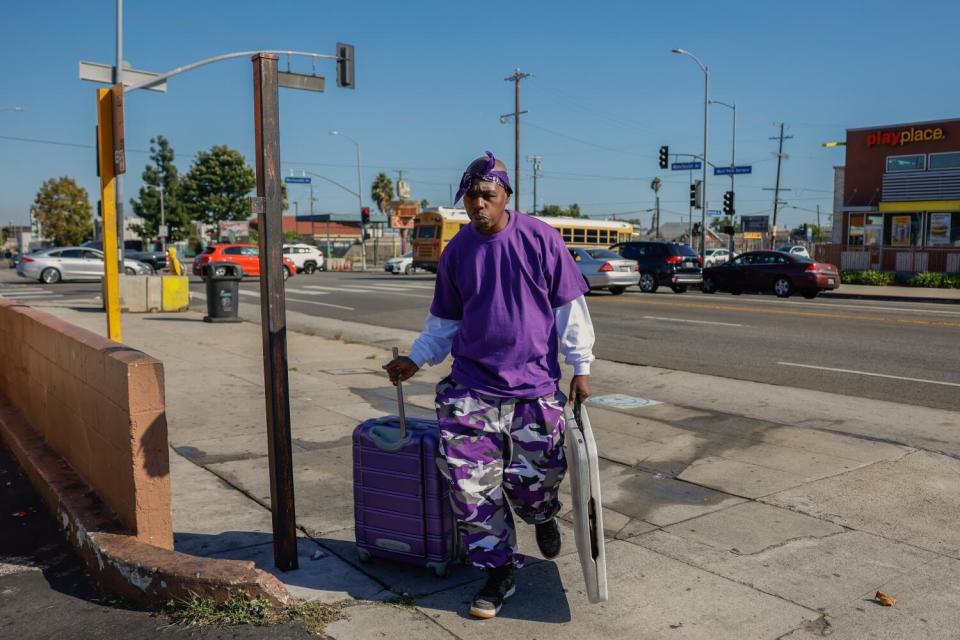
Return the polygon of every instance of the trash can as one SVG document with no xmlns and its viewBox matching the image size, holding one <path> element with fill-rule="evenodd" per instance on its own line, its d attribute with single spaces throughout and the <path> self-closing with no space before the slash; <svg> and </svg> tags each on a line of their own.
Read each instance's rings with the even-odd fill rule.
<svg viewBox="0 0 960 640">
<path fill-rule="evenodd" d="M 207 315 L 202 319 L 206 322 L 215 323 L 231 323 L 241 322 L 238 316 L 239 294 L 239 285 L 242 275 L 242 271 L 239 266 L 228 262 L 212 262 L 203 266 L 202 273 L 206 288 Z"/>
</svg>

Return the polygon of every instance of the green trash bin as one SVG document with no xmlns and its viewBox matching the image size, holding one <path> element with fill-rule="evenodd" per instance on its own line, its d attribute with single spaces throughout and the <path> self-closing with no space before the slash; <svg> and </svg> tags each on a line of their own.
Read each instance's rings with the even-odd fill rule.
<svg viewBox="0 0 960 640">
<path fill-rule="evenodd" d="M 202 275 L 205 282 L 206 293 L 207 313 L 203 320 L 210 323 L 236 323 L 241 321 L 238 315 L 239 307 L 239 283 L 242 277 L 242 271 L 239 266 L 228 262 L 212 262 L 203 266 Z"/>
</svg>

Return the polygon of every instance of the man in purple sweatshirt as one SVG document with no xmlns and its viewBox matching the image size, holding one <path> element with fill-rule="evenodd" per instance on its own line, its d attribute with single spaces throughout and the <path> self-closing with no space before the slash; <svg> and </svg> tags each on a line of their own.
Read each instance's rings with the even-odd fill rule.
<svg viewBox="0 0 960 640">
<path fill-rule="evenodd" d="M 561 377 L 559 353 L 575 368 L 569 391 L 570 401 L 584 401 L 590 394 L 589 376 L 594 334 L 584 296 L 588 287 L 557 231 L 541 221 L 506 208 L 512 192 L 506 167 L 489 152 L 469 165 L 462 178 L 456 200 L 463 196 L 470 222 L 449 243 L 440 257 L 433 301 L 423 331 L 413 345 L 409 356 L 401 356 L 384 366 L 394 384 L 412 377 L 424 364 L 436 365 L 453 353 L 452 373 L 438 384 L 436 405 L 441 435 L 441 453 L 446 459 L 454 511 L 471 563 L 487 572 L 487 582 L 472 601 L 470 613 L 476 617 L 492 619 L 515 590 L 514 569 L 520 562 L 512 513 L 536 527 L 537 544 L 546 558 L 556 557 L 561 549 L 560 531 L 555 518 L 561 507 L 557 492 L 566 470 L 563 407 L 567 400 L 557 386 Z"/>
</svg>

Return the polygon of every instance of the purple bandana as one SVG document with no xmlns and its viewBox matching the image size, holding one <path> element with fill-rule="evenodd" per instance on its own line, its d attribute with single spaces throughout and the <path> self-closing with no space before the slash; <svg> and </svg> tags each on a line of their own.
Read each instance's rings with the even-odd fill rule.
<svg viewBox="0 0 960 640">
<path fill-rule="evenodd" d="M 490 151 L 485 151 L 486 158 L 478 159 L 471 163 L 463 174 L 454 202 L 455 205 L 470 188 L 475 180 L 486 182 L 490 182 L 501 185 L 508 194 L 512 195 L 512 190 L 507 172 L 503 171 L 494 170 L 496 159 Z"/>
</svg>

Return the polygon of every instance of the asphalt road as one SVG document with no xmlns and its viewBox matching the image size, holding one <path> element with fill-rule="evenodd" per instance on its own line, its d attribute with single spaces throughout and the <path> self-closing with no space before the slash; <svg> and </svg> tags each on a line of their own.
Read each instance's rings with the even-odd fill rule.
<svg viewBox="0 0 960 640">
<path fill-rule="evenodd" d="M 706 295 L 694 290 L 679 295 L 665 289 L 651 296 L 633 289 L 618 297 L 596 292 L 588 298 L 598 337 L 595 352 L 599 358 L 637 365 L 647 365 L 951 410 L 960 410 L 960 305 L 793 298 L 784 301 L 768 295 Z M 420 330 L 432 297 L 433 275 L 394 276 L 383 273 L 326 273 L 296 276 L 287 282 L 287 306 L 292 311 L 407 330 Z M 0 273 L 0 296 L 32 303 L 41 301 L 80 304 L 99 304 L 99 283 L 46 285 L 17 280 L 8 269 Z M 241 304 L 259 304 L 259 283 L 255 281 L 241 283 Z M 192 291 L 202 295 L 204 285 L 198 279 L 191 284 Z M 202 296 L 193 303 L 203 309 Z"/>
</svg>

